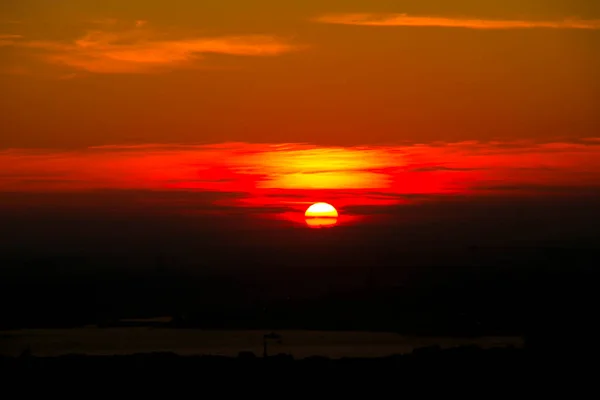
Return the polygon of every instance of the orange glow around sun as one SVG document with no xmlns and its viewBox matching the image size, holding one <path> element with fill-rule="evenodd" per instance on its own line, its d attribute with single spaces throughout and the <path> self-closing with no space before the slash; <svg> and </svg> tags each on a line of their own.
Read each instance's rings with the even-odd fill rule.
<svg viewBox="0 0 600 400">
<path fill-rule="evenodd" d="M 0 149 L 0 206 L 8 201 L 22 204 L 22 198 L 13 194 L 30 193 L 32 205 L 50 202 L 50 197 L 33 196 L 39 193 L 94 193 L 100 205 L 103 196 L 127 192 L 140 209 L 161 210 L 186 215 L 209 214 L 249 214 L 301 226 L 350 225 L 362 220 L 384 218 L 384 208 L 418 202 L 437 201 L 443 196 L 461 197 L 490 195 L 509 196 L 554 196 L 584 193 L 600 181 L 600 138 L 590 138 L 576 142 L 559 141 L 546 143 L 527 141 L 437 143 L 388 146 L 322 146 L 303 144 L 218 143 L 207 145 L 153 144 L 102 146 L 68 151 L 53 149 Z M 319 199 L 326 199 L 344 212 L 342 218 L 331 204 L 314 202 Z"/>
</svg>

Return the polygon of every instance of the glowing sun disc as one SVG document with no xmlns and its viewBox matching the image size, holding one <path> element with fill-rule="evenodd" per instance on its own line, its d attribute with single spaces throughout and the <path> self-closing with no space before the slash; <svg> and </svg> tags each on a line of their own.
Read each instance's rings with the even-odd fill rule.
<svg viewBox="0 0 600 400">
<path fill-rule="evenodd" d="M 336 209 L 331 205 L 327 203 L 320 202 L 312 205 L 307 209 L 305 213 L 306 223 L 309 227 L 315 228 L 328 227 L 335 226 L 337 222 L 338 213 Z"/>
<path fill-rule="evenodd" d="M 338 214 L 337 210 L 331 205 L 327 203 L 320 202 L 312 205 L 307 209 L 305 213 L 305 217 L 310 218 L 308 217 L 329 218 L 337 218 Z"/>
</svg>

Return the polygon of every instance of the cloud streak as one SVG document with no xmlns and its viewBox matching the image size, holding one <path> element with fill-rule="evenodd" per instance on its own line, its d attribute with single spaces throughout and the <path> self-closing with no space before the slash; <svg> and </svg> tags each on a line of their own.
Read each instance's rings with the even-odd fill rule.
<svg viewBox="0 0 600 400">
<path fill-rule="evenodd" d="M 327 14 L 313 18 L 313 22 L 332 24 L 366 26 L 430 27 L 459 28 L 486 30 L 534 29 L 567 29 L 600 30 L 600 20 L 567 19 L 557 20 L 506 20 L 475 18 L 429 16 L 412 16 L 407 14 L 395 13 L 380 14 L 374 13 L 343 13 L 339 14 Z"/>
<path fill-rule="evenodd" d="M 56 41 L 32 41 L 12 42 L 11 44 L 38 50 L 45 61 L 54 64 L 62 65 L 87 72 L 104 74 L 119 73 L 147 73 L 191 65 L 198 60 L 210 54 L 219 54 L 237 56 L 274 56 L 294 51 L 300 48 L 286 40 L 275 36 L 265 35 L 217 36 L 207 37 L 172 35 L 150 29 L 146 21 L 137 20 L 130 29 L 110 30 L 108 24 L 106 29 L 91 30 L 82 36 L 70 42 Z"/>
<path fill-rule="evenodd" d="M 0 34 L 0 47 L 4 46 L 8 46 L 16 44 L 18 40 L 22 39 L 22 35 L 12 34 Z"/>
<path fill-rule="evenodd" d="M 575 188 L 600 186 L 600 147 L 592 140 L 589 144 L 564 142 L 540 143 L 520 142 L 466 142 L 392 146 L 348 147 L 325 147 L 302 144 L 264 144 L 230 143 L 219 145 L 174 145 L 104 146 L 66 152 L 51 150 L 0 150 L 0 191 L 45 191 L 104 189 L 199 190 L 254 193 L 258 191 L 269 193 L 304 190 L 372 191 L 397 195 L 464 193 L 474 190 L 490 190 L 494 188 L 568 186 Z"/>
<path fill-rule="evenodd" d="M 176 214 L 198 213 L 200 208 L 212 214 L 217 209 L 233 211 L 252 210 L 266 216 L 303 223 L 303 213 L 309 203 L 322 199 L 333 202 L 342 212 L 363 207 L 372 215 L 391 206 L 474 198 L 499 199 L 504 200 L 546 198 L 554 200 L 597 196 L 600 185 L 600 147 L 595 139 L 575 142 L 563 141 L 537 143 L 532 141 L 439 143 L 390 146 L 326 147 L 307 144 L 267 144 L 229 143 L 202 145 L 164 144 L 147 144 L 128 146 L 102 146 L 70 151 L 46 149 L 12 149 L 0 151 L 0 198 L 32 198 L 31 206 L 47 207 L 48 194 L 64 195 L 78 193 L 139 193 L 140 208 L 155 200 Z M 177 193 L 201 197 L 189 202 L 180 202 L 173 198 Z"/>
</svg>

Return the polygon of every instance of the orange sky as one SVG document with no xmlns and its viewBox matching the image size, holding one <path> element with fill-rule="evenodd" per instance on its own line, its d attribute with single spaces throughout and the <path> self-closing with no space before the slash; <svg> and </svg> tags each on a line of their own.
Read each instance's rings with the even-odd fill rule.
<svg viewBox="0 0 600 400">
<path fill-rule="evenodd" d="M 216 193 L 213 204 L 277 209 L 281 213 L 302 211 L 312 201 L 333 201 L 340 209 L 397 204 L 426 196 L 453 195 L 565 195 L 590 191 L 600 182 L 600 51 L 600 6 L 588 1 L 545 1 L 512 0 L 488 2 L 469 0 L 376 1 L 174 0 L 168 2 L 148 0 L 66 0 L 59 3 L 42 0 L 22 0 L 0 4 L 0 127 L 0 194 L 102 190 L 195 191 Z"/>
<path fill-rule="evenodd" d="M 341 213 L 341 221 L 377 213 L 380 207 L 436 201 L 446 198 L 495 198 L 560 197 L 596 195 L 600 174 L 600 139 L 588 139 L 575 142 L 535 142 L 526 140 L 509 142 L 439 142 L 421 145 L 330 147 L 304 144 L 267 144 L 229 143 L 209 145 L 167 145 L 101 146 L 78 150 L 7 150 L 0 152 L 0 192 L 31 194 L 34 201 L 16 200 L 20 207 L 38 207 L 48 200 L 39 193 L 97 193 L 100 199 L 106 191 L 147 192 L 132 203 L 144 207 L 161 204 L 174 213 L 220 212 L 243 211 L 303 222 L 304 210 L 317 200 L 331 202 Z M 199 192 L 209 194 L 208 203 L 202 198 L 191 198 L 182 203 L 156 194 L 161 193 Z M 62 205 L 79 206 L 70 200 Z"/>
<path fill-rule="evenodd" d="M 0 84 L 4 91 L 0 99 L 0 147 L 69 148 L 114 144 L 255 142 L 264 143 L 310 143 L 327 145 L 394 144 L 403 141 L 421 142 L 442 141 L 540 139 L 596 137 L 600 126 L 599 100 L 600 42 L 600 6 L 596 2 L 557 0 L 454 1 L 438 0 L 406 1 L 361 0 L 343 1 L 308 0 L 279 2 L 274 0 L 165 1 L 147 0 L 65 0 L 58 3 L 42 0 L 3 1 L 0 7 Z"/>
</svg>

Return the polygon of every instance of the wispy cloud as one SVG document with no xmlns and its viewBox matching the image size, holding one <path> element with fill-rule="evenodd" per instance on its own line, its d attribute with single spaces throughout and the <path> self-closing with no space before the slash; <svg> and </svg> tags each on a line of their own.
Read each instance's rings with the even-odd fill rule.
<svg viewBox="0 0 600 400">
<path fill-rule="evenodd" d="M 496 19 L 453 17 L 431 16 L 414 16 L 398 13 L 386 13 L 382 14 L 372 13 L 342 13 L 340 14 L 327 14 L 313 18 L 314 22 L 333 24 L 368 26 L 392 26 L 415 27 L 435 27 L 481 29 L 486 30 L 529 29 L 539 28 L 550 29 L 579 29 L 596 30 L 600 29 L 600 20 L 569 19 L 553 20 L 546 20 L 508 19 L 504 20 Z"/>
<path fill-rule="evenodd" d="M 202 37 L 195 35 L 178 35 L 159 31 L 149 28 L 147 21 L 139 20 L 127 29 L 118 29 L 113 20 L 94 21 L 105 29 L 90 30 L 82 36 L 70 42 L 41 40 L 13 42 L 9 44 L 40 50 L 45 61 L 93 73 L 137 73 L 152 72 L 189 65 L 208 54 L 221 54 L 239 56 L 273 56 L 297 50 L 297 46 L 284 39 L 275 36 L 263 35 L 224 36 Z"/>
<path fill-rule="evenodd" d="M 23 38 L 22 35 L 12 34 L 0 34 L 0 46 L 7 46 L 14 45 L 19 40 Z"/>
</svg>

